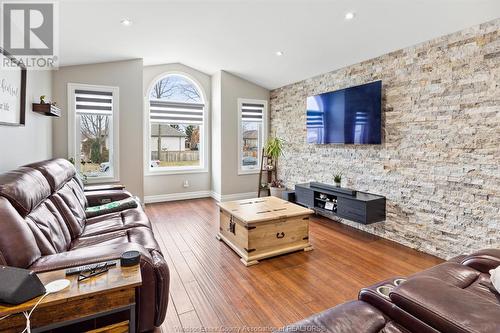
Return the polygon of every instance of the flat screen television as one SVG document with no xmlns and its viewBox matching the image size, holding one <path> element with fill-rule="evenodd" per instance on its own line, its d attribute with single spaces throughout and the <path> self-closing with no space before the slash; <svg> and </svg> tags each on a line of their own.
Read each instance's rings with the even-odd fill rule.
<svg viewBox="0 0 500 333">
<path fill-rule="evenodd" d="M 313 144 L 381 144 L 381 95 L 382 81 L 376 81 L 374 82 L 308 97 L 307 100 L 307 142 Z"/>
</svg>

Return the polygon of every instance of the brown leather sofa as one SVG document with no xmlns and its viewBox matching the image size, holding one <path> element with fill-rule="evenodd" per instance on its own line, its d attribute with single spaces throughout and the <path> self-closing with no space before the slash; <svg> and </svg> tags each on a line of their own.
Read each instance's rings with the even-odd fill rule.
<svg viewBox="0 0 500 333">
<path fill-rule="evenodd" d="M 318 332 L 341 333 L 470 333 L 500 333 L 500 295 L 491 284 L 489 270 L 500 266 L 500 249 L 487 249 L 465 256 L 460 256 L 426 270 L 405 278 L 396 277 L 362 289 L 359 294 L 359 300 L 339 305 L 289 326 L 282 328 L 277 332 Z"/>
<path fill-rule="evenodd" d="M 36 272 L 40 272 L 76 266 L 119 258 L 124 251 L 136 250 L 141 253 L 140 265 L 143 283 L 136 292 L 138 332 L 148 331 L 161 324 L 165 318 L 169 289 L 169 270 L 153 234 L 150 222 L 140 205 L 136 208 L 86 219 L 85 208 L 107 202 L 130 197 L 130 193 L 123 190 L 114 190 L 85 192 L 72 164 L 62 158 L 28 165 L 0 175 L 0 265 L 5 265 L 30 269 Z"/>
</svg>

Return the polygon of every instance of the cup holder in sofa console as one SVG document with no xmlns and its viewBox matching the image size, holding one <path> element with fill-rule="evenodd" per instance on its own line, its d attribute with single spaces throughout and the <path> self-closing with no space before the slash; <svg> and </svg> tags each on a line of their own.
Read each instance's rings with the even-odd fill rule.
<svg viewBox="0 0 500 333">
<path fill-rule="evenodd" d="M 399 278 L 394 280 L 394 284 L 395 286 L 399 286 L 400 285 L 406 281 L 406 279 Z"/>
<path fill-rule="evenodd" d="M 377 293 L 384 297 L 385 298 L 389 299 L 389 296 L 390 292 L 395 288 L 391 286 L 383 285 L 385 286 L 380 286 L 376 288 Z"/>
</svg>

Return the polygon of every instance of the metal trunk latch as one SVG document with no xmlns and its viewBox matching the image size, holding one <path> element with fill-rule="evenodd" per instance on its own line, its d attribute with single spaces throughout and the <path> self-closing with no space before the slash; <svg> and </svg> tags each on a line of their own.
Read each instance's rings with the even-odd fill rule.
<svg viewBox="0 0 500 333">
<path fill-rule="evenodd" d="M 230 217 L 229 231 L 234 234 L 235 234 L 235 228 L 236 222 L 235 224 L 234 219 L 232 215 Z"/>
</svg>

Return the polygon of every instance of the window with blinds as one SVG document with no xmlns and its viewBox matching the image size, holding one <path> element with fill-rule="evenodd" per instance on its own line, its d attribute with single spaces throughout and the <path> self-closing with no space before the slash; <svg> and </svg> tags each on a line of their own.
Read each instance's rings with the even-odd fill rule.
<svg viewBox="0 0 500 333">
<path fill-rule="evenodd" d="M 163 77 L 154 83 L 149 93 L 149 172 L 165 172 L 205 168 L 204 150 L 204 124 L 206 116 L 206 109 L 200 88 L 188 77 L 178 74 L 173 74 Z"/>
<path fill-rule="evenodd" d="M 259 172 L 261 161 L 262 153 L 266 132 L 267 101 L 255 100 L 239 99 L 238 102 L 239 109 L 238 130 L 239 152 L 238 156 L 239 160 L 238 162 L 239 168 L 238 172 L 241 174 Z"/>
<path fill-rule="evenodd" d="M 75 95 L 75 106 L 77 114 L 88 114 L 103 115 L 107 115 L 111 116 L 113 109 L 113 92 L 103 91 L 82 90 L 78 89 L 74 91 Z"/>
<path fill-rule="evenodd" d="M 150 121 L 158 123 L 183 124 L 191 124 L 202 125 L 204 120 L 203 114 L 204 110 L 204 104 L 200 103 L 185 103 L 156 100 L 150 100 Z"/>
<path fill-rule="evenodd" d="M 69 92 L 72 97 L 72 112 L 69 116 L 74 119 L 74 127 L 72 127 L 75 165 L 83 176 L 91 182 L 103 179 L 106 181 L 117 176 L 118 163 L 117 158 L 118 151 L 117 146 L 117 136 L 115 132 L 117 117 L 115 106 L 118 92 L 117 88 L 110 87 L 70 84 Z"/>
</svg>

